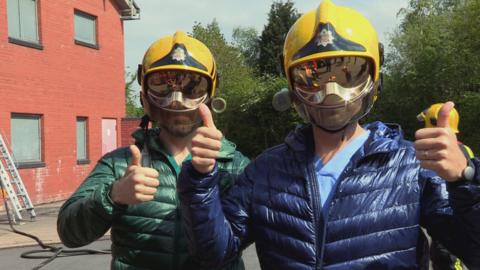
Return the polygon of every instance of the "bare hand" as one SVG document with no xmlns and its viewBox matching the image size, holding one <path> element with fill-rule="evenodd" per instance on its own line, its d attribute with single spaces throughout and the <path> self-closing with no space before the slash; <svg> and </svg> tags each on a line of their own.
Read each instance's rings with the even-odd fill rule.
<svg viewBox="0 0 480 270">
<path fill-rule="evenodd" d="M 441 177 L 447 181 L 452 182 L 457 181 L 461 179 L 463 170 L 467 165 L 467 160 L 460 148 L 455 133 L 450 129 L 448 120 L 450 112 L 454 108 L 454 103 L 450 101 L 443 105 L 439 111 L 436 128 L 425 128 L 418 130 L 415 134 L 416 139 L 415 143 L 416 155 L 421 162 L 422 168 L 433 170 Z"/>
<path fill-rule="evenodd" d="M 137 146 L 133 145 L 130 145 L 130 150 L 132 154 L 132 159 L 130 165 L 128 166 L 124 176 L 113 184 L 110 196 L 115 203 L 122 204 L 137 204 L 148 201 L 153 200 L 159 183 L 158 178 L 159 174 L 156 170 L 151 168 L 141 167 L 141 153 Z"/>
<path fill-rule="evenodd" d="M 206 174 L 212 171 L 215 165 L 221 146 L 222 133 L 216 128 L 210 110 L 205 104 L 201 104 L 198 110 L 203 122 L 204 126 L 197 129 L 192 139 L 192 146 L 191 150 L 192 158 L 192 164 L 196 171 Z"/>
</svg>

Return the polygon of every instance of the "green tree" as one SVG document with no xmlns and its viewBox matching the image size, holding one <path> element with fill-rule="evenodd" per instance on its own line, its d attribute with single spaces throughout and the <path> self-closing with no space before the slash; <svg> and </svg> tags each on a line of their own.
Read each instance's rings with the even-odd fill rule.
<svg viewBox="0 0 480 270">
<path fill-rule="evenodd" d="M 137 84 L 137 77 L 136 73 L 132 73 L 127 71 L 126 74 L 125 93 L 126 101 L 126 105 L 125 112 L 127 117 L 140 117 L 144 115 L 143 108 L 142 108 L 138 106 L 136 100 L 139 100 L 139 96 L 138 91 L 136 91 L 134 87 L 133 87 L 136 82 Z"/>
<path fill-rule="evenodd" d="M 460 138 L 475 150 L 480 150 L 480 141 L 476 127 L 480 114 L 478 107 L 480 99 L 480 56 L 477 52 L 480 48 L 480 41 L 477 37 L 480 33 L 480 1 L 448 0 L 411 0 L 408 8 L 404 9 L 399 13 L 402 18 L 401 26 L 393 33 L 391 40 L 391 51 L 388 55 L 385 69 L 386 77 L 384 90 L 372 116 L 387 121 L 401 123 L 408 137 L 412 140 L 415 130 L 422 126 L 415 119 L 416 114 L 433 103 L 442 102 L 449 100 L 455 101 L 462 120 L 460 126 Z"/>
<path fill-rule="evenodd" d="M 257 30 L 251 27 L 234 27 L 232 38 L 233 38 L 233 46 L 239 49 L 245 59 L 247 65 L 251 67 L 258 68 L 257 65 L 259 54 L 259 39 Z"/>
<path fill-rule="evenodd" d="M 248 125 L 248 132 L 241 129 L 235 129 L 235 138 L 244 143 L 247 153 L 253 153 L 253 156 L 257 155 L 268 148 L 283 143 L 286 135 L 298 125 L 301 121 L 298 115 L 292 108 L 284 112 L 279 112 L 274 109 L 272 105 L 273 96 L 281 89 L 287 87 L 287 83 L 286 78 L 268 75 L 257 78 L 257 83 L 249 94 L 249 97 L 241 107 L 239 113 L 234 114 L 238 117 L 238 121 L 245 121 Z"/>
<path fill-rule="evenodd" d="M 268 16 L 268 21 L 263 30 L 259 40 L 259 55 L 257 64 L 259 72 L 277 76 L 282 76 L 282 68 L 280 60 L 283 50 L 283 46 L 285 38 L 290 28 L 298 18 L 300 15 L 294 7 L 294 3 L 289 0 L 285 2 L 281 1 L 276 1 L 272 3 Z"/>
</svg>

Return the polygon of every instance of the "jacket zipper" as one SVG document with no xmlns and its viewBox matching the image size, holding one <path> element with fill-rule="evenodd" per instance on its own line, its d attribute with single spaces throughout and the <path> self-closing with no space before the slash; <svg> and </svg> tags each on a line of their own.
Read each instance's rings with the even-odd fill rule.
<svg viewBox="0 0 480 270">
<path fill-rule="evenodd" d="M 173 266 L 175 270 L 179 269 L 179 258 L 178 253 L 179 253 L 178 249 L 180 233 L 181 228 L 180 227 L 181 217 L 180 215 L 179 202 L 178 194 L 175 188 L 175 222 L 174 239 L 174 243 Z M 177 184 L 178 180 L 178 176 L 176 172 L 172 166 L 169 166 L 175 176 L 175 187 Z"/>
<path fill-rule="evenodd" d="M 319 234 L 320 230 L 319 227 L 321 224 L 321 218 L 322 214 L 320 204 L 320 196 L 318 184 L 316 175 L 312 167 L 313 163 L 309 162 L 307 168 L 308 175 L 310 176 L 310 187 L 312 190 L 311 195 L 312 193 L 312 202 L 314 219 L 315 235 L 316 257 L 316 264 L 315 269 L 322 269 L 322 255 L 318 256 L 318 252 L 320 251 L 320 254 L 323 254 L 323 244 L 319 240 L 320 235 Z"/>
<path fill-rule="evenodd" d="M 334 192 L 332 195 L 333 196 L 328 209 L 327 213 L 325 213 L 324 218 L 324 222 L 322 238 L 322 244 L 320 262 L 321 263 L 320 270 L 323 266 L 323 260 L 324 256 L 325 244 L 327 229 L 327 224 L 329 219 L 330 213 L 330 211 L 334 204 L 334 197 L 338 190 L 340 185 L 345 178 L 346 175 L 350 172 L 352 167 L 352 163 L 350 162 L 349 162 L 344 170 L 340 175 L 337 180 L 337 182 L 335 185 L 335 189 L 331 191 Z"/>
<path fill-rule="evenodd" d="M 179 199 L 177 193 L 175 189 L 175 216 L 174 225 L 175 223 L 174 236 L 173 234 L 174 240 L 172 262 L 173 269 L 176 270 L 180 269 L 179 266 L 179 254 L 178 256 L 179 237 L 182 232 L 180 227 L 181 221 L 181 216 L 179 206 Z M 165 163 L 172 173 L 172 176 L 175 176 L 175 181 L 176 185 L 178 181 L 178 176 L 175 170 L 167 157 L 165 153 L 161 152 L 163 160 L 163 163 Z M 153 161 L 151 161 L 151 166 L 149 167 L 155 168 L 157 167 L 153 166 Z"/>
<path fill-rule="evenodd" d="M 178 207 L 178 196 L 176 193 L 175 197 L 176 207 L 176 218 L 175 222 L 174 241 L 174 248 L 173 261 L 174 269 L 179 269 L 179 259 L 177 254 L 179 253 L 178 251 L 178 247 L 179 237 L 181 232 L 179 231 L 181 230 L 180 225 L 181 219 L 180 215 L 180 211 Z"/>
<path fill-rule="evenodd" d="M 323 216 L 320 200 L 321 198 L 319 190 L 318 181 L 316 174 L 313 168 L 313 164 L 309 162 L 307 167 L 308 175 L 310 175 L 311 185 L 312 190 L 311 194 L 313 195 L 312 201 L 314 210 L 314 216 L 315 236 L 316 248 L 317 252 L 319 251 L 320 256 L 315 256 L 317 257 L 316 264 L 316 269 L 323 269 L 323 262 L 325 246 L 327 224 L 330 210 L 334 203 L 333 197 L 327 212 Z M 336 188 L 330 192 L 334 192 L 331 196 L 335 196 L 341 183 L 345 177 L 350 171 L 353 163 L 350 161 L 344 170 L 338 178 L 335 187 Z M 321 230 L 319 228 L 319 226 L 323 226 Z M 319 234 L 320 230 L 322 233 L 321 235 Z M 321 241 L 318 241 L 320 237 Z"/>
<path fill-rule="evenodd" d="M 174 240 L 173 248 L 172 265 L 174 270 L 178 270 L 179 268 L 179 258 L 178 253 L 179 238 L 181 231 L 180 224 L 181 220 L 179 206 L 179 199 L 177 193 L 175 189 L 175 216 L 174 225 L 175 223 L 174 236 L 173 234 Z M 168 166 L 172 173 L 172 176 L 176 177 L 175 178 L 175 183 L 177 183 L 178 179 L 178 175 L 173 167 L 170 163 L 169 159 L 165 156 L 163 156 L 164 160 L 164 163 Z"/>
</svg>

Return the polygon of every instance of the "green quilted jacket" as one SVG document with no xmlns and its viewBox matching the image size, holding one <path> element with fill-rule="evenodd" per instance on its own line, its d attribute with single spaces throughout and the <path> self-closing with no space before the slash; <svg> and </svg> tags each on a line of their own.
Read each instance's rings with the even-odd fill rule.
<svg viewBox="0 0 480 270">
<path fill-rule="evenodd" d="M 182 228 L 178 197 L 176 191 L 176 184 L 179 172 L 179 167 L 171 156 L 166 152 L 157 139 L 159 130 L 149 130 L 148 146 L 150 150 L 151 166 L 158 171 L 160 184 L 155 195 L 154 200 L 136 205 L 130 205 L 126 206 L 113 203 L 109 195 L 112 183 L 123 176 L 131 159 L 131 153 L 128 147 L 118 149 L 103 156 L 90 174 L 69 199 L 62 205 L 57 222 L 58 233 L 64 245 L 72 248 L 86 245 L 98 239 L 111 229 L 112 255 L 111 269 L 124 270 L 159 269 L 186 270 L 203 269 L 198 260 L 189 256 L 185 237 Z M 223 139 L 219 158 L 217 160 L 218 167 L 223 176 L 220 186 L 223 192 L 230 187 L 237 175 L 241 173 L 249 160 L 236 150 L 233 143 Z M 239 256 L 221 269 L 244 269 L 243 261 Z M 133 134 L 137 145 L 142 146 L 145 140 L 145 133 L 140 130 Z"/>
</svg>

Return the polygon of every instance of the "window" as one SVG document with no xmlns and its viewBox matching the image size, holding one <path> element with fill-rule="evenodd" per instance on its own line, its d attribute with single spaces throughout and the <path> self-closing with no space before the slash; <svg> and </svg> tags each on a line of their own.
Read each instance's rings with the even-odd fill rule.
<svg viewBox="0 0 480 270">
<path fill-rule="evenodd" d="M 77 10 L 75 10 L 74 15 L 74 19 L 75 43 L 89 47 L 98 48 L 97 42 L 96 25 L 96 17 Z"/>
<path fill-rule="evenodd" d="M 13 156 L 19 167 L 33 167 L 44 166 L 42 159 L 42 138 L 41 115 L 12 114 L 11 119 L 11 140 Z"/>
<path fill-rule="evenodd" d="M 88 157 L 87 146 L 87 118 L 83 117 L 78 117 L 76 122 L 77 154 L 77 163 L 81 164 L 85 163 L 89 163 Z"/>
<path fill-rule="evenodd" d="M 39 36 L 38 31 L 37 2 L 37 0 L 7 0 L 8 33 L 10 42 L 33 47 L 41 49 Z"/>
</svg>

